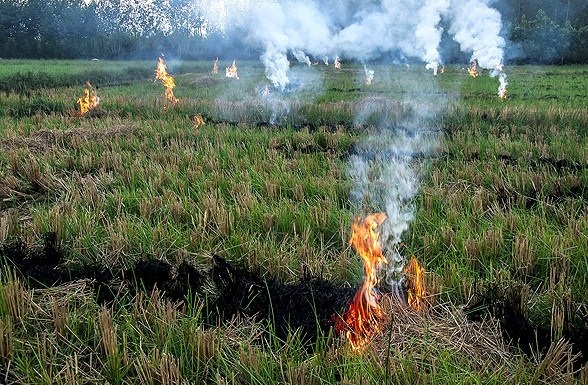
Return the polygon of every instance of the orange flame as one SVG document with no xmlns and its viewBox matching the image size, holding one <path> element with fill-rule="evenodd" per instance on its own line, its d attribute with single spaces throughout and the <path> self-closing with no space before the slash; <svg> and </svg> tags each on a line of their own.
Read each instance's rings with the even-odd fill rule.
<svg viewBox="0 0 588 385">
<path fill-rule="evenodd" d="M 358 217 L 352 225 L 352 234 L 350 243 L 363 260 L 365 278 L 361 287 L 355 295 L 347 311 L 336 320 L 336 330 L 340 333 L 344 333 L 352 346 L 353 350 L 360 351 L 365 347 L 380 330 L 380 324 L 384 314 L 378 302 L 379 296 L 375 290 L 378 280 L 377 274 L 380 265 L 388 262 L 382 253 L 379 235 L 376 229 L 386 218 L 385 213 L 378 213 L 367 216 L 361 223 Z"/>
<path fill-rule="evenodd" d="M 426 295 L 424 276 L 425 272 L 424 268 L 418 263 L 417 259 L 413 257 L 405 268 L 404 273 L 407 278 L 408 287 L 407 288 L 407 301 L 410 306 L 416 310 L 420 310 L 424 308 L 425 304 L 424 299 Z"/>
<path fill-rule="evenodd" d="M 470 75 L 471 76 L 475 78 L 476 77 L 480 74 L 479 73 L 477 69 L 477 64 L 478 64 L 476 59 L 474 59 L 470 61 L 470 67 L 468 68 L 468 72 Z"/>
<path fill-rule="evenodd" d="M 237 79 L 238 81 L 239 79 L 237 71 L 236 61 L 234 59 L 230 67 L 226 67 L 226 77 L 232 77 Z"/>
<path fill-rule="evenodd" d="M 174 97 L 173 90 L 175 86 L 175 82 L 173 77 L 167 73 L 166 66 L 163 59 L 159 57 L 156 71 L 155 72 L 156 76 L 155 79 L 160 80 L 166 89 L 165 92 L 165 98 L 172 103 L 178 102 L 178 99 Z"/>
<path fill-rule="evenodd" d="M 441 74 L 444 74 L 445 70 L 445 68 L 443 64 L 441 67 L 440 73 L 441 71 Z"/>
<path fill-rule="evenodd" d="M 97 96 L 97 92 L 95 88 L 91 84 L 89 81 L 86 81 L 86 86 L 84 90 L 84 96 L 78 99 L 77 103 L 80 107 L 80 115 L 85 115 L 89 110 L 98 106 L 99 102 L 99 97 Z"/>
<path fill-rule="evenodd" d="M 214 60 L 213 65 L 212 74 L 217 74 L 218 72 L 218 57 Z"/>
<path fill-rule="evenodd" d="M 205 122 L 201 114 L 198 114 L 193 117 L 193 121 L 195 126 L 195 128 L 199 128 L 200 126 L 205 125 Z"/>
<path fill-rule="evenodd" d="M 507 87 L 508 86 L 500 84 L 502 85 L 499 88 L 499 97 L 504 100 L 505 98 L 506 100 L 508 96 L 507 93 Z"/>
</svg>

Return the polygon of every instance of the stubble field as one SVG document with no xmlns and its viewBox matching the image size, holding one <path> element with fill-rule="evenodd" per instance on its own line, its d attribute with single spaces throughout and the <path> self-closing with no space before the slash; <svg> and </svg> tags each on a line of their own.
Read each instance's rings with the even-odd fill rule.
<svg viewBox="0 0 588 385">
<path fill-rule="evenodd" d="M 293 64 L 290 87 L 283 93 L 268 87 L 260 63 L 237 61 L 240 79 L 226 78 L 223 72 L 211 74 L 212 62 L 168 62 L 168 70 L 175 76 L 177 104 L 164 101 L 164 87 L 152 79 L 156 62 L 41 62 L 0 60 L 0 239 L 0 377 L 7 383 L 53 384 L 60 383 L 370 384 L 391 383 L 585 383 L 588 378 L 588 286 L 588 123 L 586 67 L 507 67 L 509 97 L 503 101 L 495 94 L 499 82 L 485 73 L 474 79 L 461 66 L 449 66 L 437 78 L 417 65 L 372 65 L 375 75 L 372 85 L 364 84 L 364 67 L 346 62 L 340 71 L 330 66 Z M 368 152 L 366 145 L 401 130 L 429 137 L 427 148 L 409 154 L 420 179 L 413 218 L 403 237 L 402 256 L 415 257 L 425 266 L 429 309 L 418 313 L 390 300 L 387 324 L 373 345 L 358 355 L 332 328 L 331 314 L 342 311 L 362 279 L 362 262 L 348 244 L 352 219 L 366 209 L 385 210 L 376 202 L 354 203 L 357 182 L 350 173 L 350 157 Z M 86 80 L 97 86 L 100 105 L 81 117 L 76 104 Z M 415 118 L 426 130 L 405 126 Z M 206 124 L 196 127 L 194 117 L 200 113 Z"/>
</svg>

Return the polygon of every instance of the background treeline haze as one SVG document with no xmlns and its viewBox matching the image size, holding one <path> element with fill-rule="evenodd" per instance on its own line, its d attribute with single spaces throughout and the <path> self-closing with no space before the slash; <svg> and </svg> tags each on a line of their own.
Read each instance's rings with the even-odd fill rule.
<svg viewBox="0 0 588 385">
<path fill-rule="evenodd" d="M 81 0 L 0 0 L 0 58 L 111 59 L 150 59 L 162 53 L 173 55 L 184 59 L 210 59 L 218 56 L 231 58 L 237 54 L 239 58 L 258 57 L 256 50 L 243 44 L 237 35 L 233 37 L 205 30 L 206 24 L 197 11 L 194 0 L 155 0 L 158 9 L 138 7 L 136 2 L 124 0 L 85 1 Z M 519 64 L 535 63 L 542 64 L 588 63 L 588 0 L 500 0 L 492 5 L 502 13 L 504 30 L 503 35 L 508 40 L 506 59 L 508 63 Z M 460 52 L 458 45 L 446 34 L 440 46 L 446 62 L 467 62 L 469 55 Z"/>
</svg>

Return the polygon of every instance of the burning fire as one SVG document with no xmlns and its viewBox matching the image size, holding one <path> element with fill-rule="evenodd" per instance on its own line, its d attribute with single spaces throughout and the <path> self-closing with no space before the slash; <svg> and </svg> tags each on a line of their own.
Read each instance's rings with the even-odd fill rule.
<svg viewBox="0 0 588 385">
<path fill-rule="evenodd" d="M 445 70 L 445 69 L 444 65 L 442 65 L 440 70 L 441 74 L 444 74 Z"/>
<path fill-rule="evenodd" d="M 478 63 L 476 59 L 472 59 L 470 62 L 470 67 L 468 68 L 468 72 L 470 75 L 471 76 L 475 78 L 476 77 L 479 75 L 477 68 Z"/>
<path fill-rule="evenodd" d="M 193 121 L 195 126 L 195 128 L 199 128 L 201 126 L 205 124 L 205 122 L 201 114 L 198 114 L 193 117 Z"/>
<path fill-rule="evenodd" d="M 498 90 L 498 94 L 501 99 L 507 99 L 508 95 L 507 94 L 507 84 L 508 86 L 507 75 L 503 72 L 502 71 L 503 67 L 502 64 L 498 64 L 496 68 L 499 73 L 498 78 L 499 76 L 499 82 L 500 82 Z"/>
<path fill-rule="evenodd" d="M 352 225 L 352 234 L 350 243 L 363 260 L 365 278 L 361 287 L 355 295 L 347 311 L 341 317 L 336 320 L 336 330 L 340 333 L 345 333 L 353 349 L 360 352 L 380 330 L 380 322 L 383 318 L 384 314 L 378 302 L 379 296 L 375 289 L 378 282 L 377 274 L 379 270 L 379 266 L 387 261 L 382 252 L 379 235 L 376 229 L 387 217 L 383 212 L 367 216 L 361 223 L 358 217 Z"/>
<path fill-rule="evenodd" d="M 80 115 L 85 115 L 89 110 L 98 106 L 99 102 L 99 98 L 96 91 L 95 87 L 93 87 L 89 81 L 86 81 L 86 86 L 84 89 L 84 96 L 78 99 L 76 103 L 80 105 Z"/>
<path fill-rule="evenodd" d="M 425 269 L 418 263 L 417 259 L 413 257 L 405 268 L 404 273 L 407 278 L 407 282 L 408 286 L 407 291 L 407 301 L 410 306 L 416 310 L 420 310 L 424 307 L 424 303 L 423 299 L 426 295 L 424 277 Z"/>
<path fill-rule="evenodd" d="M 173 95 L 173 89 L 175 86 L 175 82 L 173 77 L 167 73 L 166 66 L 163 59 L 159 57 L 156 71 L 155 72 L 156 76 L 155 79 L 160 80 L 166 89 L 165 94 L 166 100 L 175 103 L 179 100 Z"/>
<path fill-rule="evenodd" d="M 374 76 L 374 70 L 369 69 L 366 67 L 364 67 L 365 73 L 365 79 L 364 83 L 369 86 L 370 84 L 371 86 Z"/>
<path fill-rule="evenodd" d="M 218 72 L 218 57 L 214 60 L 213 65 L 212 74 L 217 74 Z"/>
<path fill-rule="evenodd" d="M 501 82 L 501 83 L 498 90 L 498 94 L 501 99 L 507 99 L 508 96 L 507 91 L 507 83 L 505 82 Z"/>
<path fill-rule="evenodd" d="M 338 56 L 336 56 L 334 61 L 334 65 L 335 69 L 339 69 L 341 68 L 341 64 Z"/>
<path fill-rule="evenodd" d="M 231 66 L 226 68 L 226 77 L 239 79 L 237 71 L 236 61 L 234 59 Z"/>
</svg>

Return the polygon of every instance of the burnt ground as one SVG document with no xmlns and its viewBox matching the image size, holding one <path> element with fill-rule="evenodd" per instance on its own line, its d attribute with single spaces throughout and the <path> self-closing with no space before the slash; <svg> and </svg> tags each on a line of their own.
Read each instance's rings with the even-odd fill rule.
<svg viewBox="0 0 588 385">
<path fill-rule="evenodd" d="M 220 256 L 213 256 L 213 266 L 205 271 L 185 262 L 175 265 L 159 260 L 148 260 L 139 262 L 131 269 L 115 271 L 94 264 L 71 270 L 62 263 L 64 254 L 60 247 L 55 233 L 47 233 L 42 248 L 32 249 L 18 240 L 0 246 L 0 268 L 13 269 L 29 288 L 43 288 L 56 286 L 82 279 L 90 279 L 97 303 L 116 306 L 118 295 L 124 294 L 133 295 L 140 291 L 150 292 L 155 288 L 160 290 L 164 297 L 175 302 L 181 302 L 194 297 L 207 298 L 207 310 L 204 318 L 208 324 L 215 325 L 231 319 L 236 315 L 249 316 L 261 321 L 266 320 L 271 322 L 277 335 L 283 338 L 292 330 L 300 329 L 304 340 L 310 343 L 314 342 L 321 331 L 327 333 L 334 324 L 334 314 L 343 314 L 357 289 L 339 287 L 322 278 L 306 276 L 295 284 L 286 284 L 271 278 L 262 278 L 257 274 L 230 264 Z"/>
<path fill-rule="evenodd" d="M 503 338 L 509 344 L 518 346 L 527 356 L 532 356 L 539 352 L 546 353 L 552 342 L 550 324 L 537 325 L 531 321 L 521 308 L 521 291 L 507 289 L 493 285 L 484 288 L 475 295 L 475 299 L 465 310 L 469 319 L 476 321 L 487 316 L 491 316 L 498 320 L 500 324 Z M 572 343 L 572 352 L 581 354 L 576 363 L 579 367 L 588 361 L 588 307 L 584 306 L 578 307 L 578 311 L 570 312 L 566 314 L 562 332 L 562 337 Z"/>
<path fill-rule="evenodd" d="M 286 284 L 272 278 L 262 278 L 257 274 L 231 264 L 219 256 L 213 256 L 213 266 L 209 269 L 200 269 L 186 262 L 176 265 L 160 260 L 147 260 L 139 262 L 131 269 L 115 271 L 94 264 L 71 270 L 62 263 L 63 255 L 55 233 L 47 233 L 42 247 L 37 249 L 28 247 L 18 240 L 0 246 L 0 268 L 13 269 L 30 288 L 42 288 L 55 286 L 82 279 L 90 279 L 97 303 L 116 306 L 118 296 L 122 293 L 133 295 L 140 291 L 149 293 L 155 288 L 160 290 L 164 297 L 175 302 L 182 302 L 194 297 L 207 298 L 207 309 L 204 320 L 211 326 L 230 320 L 237 315 L 254 317 L 258 320 L 270 321 L 277 335 L 282 338 L 286 337 L 289 331 L 299 329 L 310 346 L 320 332 L 328 332 L 334 325 L 335 315 L 344 313 L 357 289 L 339 287 L 319 277 L 304 276 L 298 283 Z M 516 345 L 524 352 L 531 356 L 538 351 L 547 351 L 551 343 L 549 325 L 534 325 L 520 308 L 521 299 L 516 290 L 507 291 L 497 287 L 486 287 L 476 295 L 476 300 L 465 309 L 469 319 L 474 321 L 491 315 L 500 322 L 503 337 L 509 344 Z M 577 363 L 588 363 L 588 314 L 578 312 L 567 315 L 562 336 L 572 342 L 574 352 L 582 355 Z"/>
</svg>

